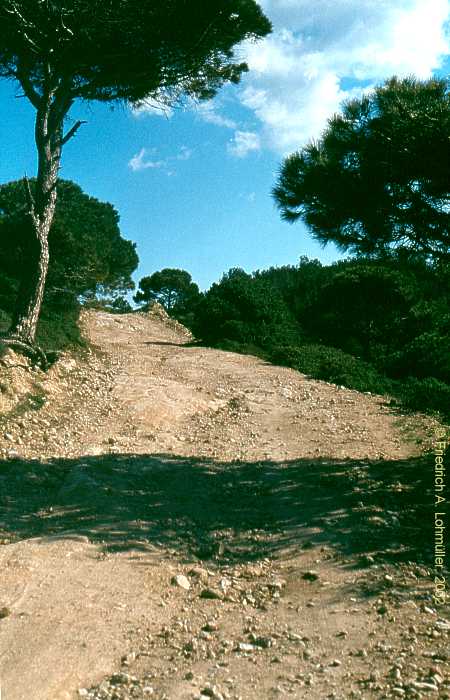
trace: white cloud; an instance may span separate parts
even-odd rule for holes
[[[129,166],[134,172],[146,169],[154,169],[160,168],[166,165],[166,161],[162,160],[153,160],[146,158],[149,152],[146,148],[142,148],[139,152],[132,157],[128,164]]]
[[[243,122],[226,113],[231,103],[220,97],[206,102],[187,100],[187,107],[205,122],[236,131],[228,150],[233,156],[242,157],[265,146],[283,155],[299,148],[307,141],[320,135],[329,117],[340,108],[343,101],[381,83],[393,75],[404,76],[413,74],[421,78],[429,77],[450,51],[449,14],[449,0],[313,0],[258,0],[274,26],[274,32],[261,42],[244,44],[239,49],[240,57],[248,62],[250,70],[244,77],[237,93],[240,103],[254,114]],[[148,100],[133,112],[137,115],[160,115],[170,118],[174,111],[163,105],[163,98]],[[163,166],[143,165],[137,160],[137,169]]]
[[[233,138],[229,143],[227,147],[228,152],[235,157],[244,158],[251,152],[260,150],[261,146],[259,135],[255,132],[241,131],[237,130]]]
[[[394,74],[401,76],[413,74],[421,78],[427,78],[450,50],[450,36],[445,32],[450,8],[447,0],[316,0],[313,4],[308,0],[260,0],[265,11],[273,23],[274,33],[261,42],[247,45],[244,51],[251,71],[244,79],[240,93],[241,102],[253,112],[262,123],[262,140],[282,155],[296,149],[308,140],[319,135],[325,126],[327,118],[339,109],[343,100],[360,93],[363,88],[354,87],[349,90],[346,86],[353,81],[364,81],[364,87],[376,85]]]
[[[193,150],[184,145],[179,148],[178,154],[169,156],[164,159],[154,160],[148,156],[156,153],[156,149],[150,149],[143,148],[129,160],[128,166],[135,172],[147,169],[163,169],[168,176],[173,176],[177,172],[168,166],[175,161],[185,161],[191,158]]]
[[[188,160],[192,156],[193,150],[185,146],[181,146],[180,150],[177,156],[176,157],[177,160]]]
[[[203,121],[222,127],[233,129],[237,128],[236,122],[232,119],[222,114],[218,111],[221,106],[220,98],[217,98],[213,101],[200,101],[192,99],[188,99],[185,106]],[[133,109],[134,116],[139,117],[144,115],[165,117],[169,119],[174,115],[174,109],[158,100],[149,98]]]
[[[207,102],[194,103],[192,108],[195,112],[203,121],[222,127],[232,129],[236,129],[237,125],[234,120],[222,115],[217,111],[218,107],[217,101],[213,102],[209,101]]]

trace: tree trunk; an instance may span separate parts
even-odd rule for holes
[[[19,340],[30,345],[34,345],[35,341],[38,320],[44,295],[45,285],[48,269],[49,258],[48,235],[43,229],[36,231],[34,225],[29,235],[34,239],[29,247],[30,260],[26,266],[26,272],[23,277],[19,288],[16,306],[8,336]]]
[[[8,334],[8,338],[22,342],[26,345],[34,346],[38,321],[43,300],[49,261],[48,237],[54,216],[57,195],[56,190],[62,147],[62,119],[54,120],[52,112],[52,94],[50,90],[43,98],[36,114],[35,135],[38,157],[38,170],[34,196],[26,180],[29,211],[30,229],[29,264],[24,266],[27,271],[20,286],[16,308]]]

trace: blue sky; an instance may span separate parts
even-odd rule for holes
[[[390,76],[414,74],[422,78],[448,73],[450,48],[449,7],[448,0],[296,0],[264,0],[260,3],[274,25],[274,34],[258,44],[239,47],[239,55],[249,63],[250,71],[239,86],[227,87],[211,102],[198,105],[190,104],[163,114],[150,103],[137,112],[102,105],[76,106],[71,117],[88,120],[64,150],[61,176],[78,182],[86,193],[113,204],[120,213],[122,235],[136,242],[141,262],[135,279],[164,267],[180,267],[188,270],[201,288],[206,288],[232,266],[252,271],[273,265],[294,264],[302,254],[328,263],[340,257],[334,247],[320,248],[300,223],[289,225],[281,221],[270,195],[282,157],[320,134],[328,118],[346,98],[358,94]],[[0,85],[0,183],[35,173],[35,156],[33,140],[33,110],[25,99],[17,98],[14,84]]]

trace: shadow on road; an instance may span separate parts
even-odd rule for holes
[[[185,555],[208,559],[248,561],[318,544],[330,544],[344,555],[374,553],[377,560],[429,562],[433,553],[433,459],[429,456],[401,461],[319,460],[298,460],[289,462],[227,463],[162,454],[148,455],[120,454],[41,462],[16,460],[0,461],[0,537],[10,537],[14,540],[74,531],[88,535],[93,541],[102,541],[108,549],[122,550],[161,544]]]

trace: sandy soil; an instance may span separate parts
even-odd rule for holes
[[[158,315],[111,315],[91,312],[84,315],[85,332],[96,349],[80,357],[64,356],[46,375],[21,364],[11,353],[3,358],[0,440],[0,655],[2,700],[68,700],[76,697],[255,700],[277,698],[450,698],[448,607],[433,602],[432,475],[430,458],[422,454],[431,446],[439,423],[422,415],[405,416],[389,407],[386,398],[368,395],[310,379],[293,370],[271,366],[258,359],[196,346],[183,328]]]

